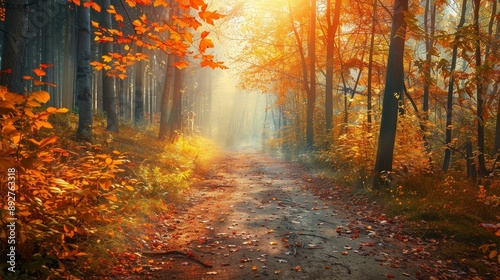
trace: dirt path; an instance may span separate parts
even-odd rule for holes
[[[342,193],[330,184],[331,196],[328,200],[322,200],[311,191],[322,179],[313,174],[304,173],[297,166],[253,152],[226,153],[213,168],[212,172],[197,185],[193,195],[183,209],[179,209],[174,220],[167,226],[169,230],[159,234],[167,245],[160,249],[167,253],[143,254],[142,263],[145,275],[153,279],[368,279],[418,279],[421,269],[414,258],[426,257],[421,250],[410,247],[398,231],[397,223],[374,210],[350,207]],[[191,252],[199,262],[186,257],[186,252]]]

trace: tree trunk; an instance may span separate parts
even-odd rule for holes
[[[382,172],[392,171],[393,156],[395,143],[395,139],[397,127],[397,121],[399,104],[398,97],[402,96],[404,88],[404,72],[403,59],[405,42],[406,26],[404,14],[408,9],[408,0],[395,0],[393,21],[392,25],[391,36],[387,66],[387,71],[383,101],[382,115],[375,169],[377,173],[374,183],[374,188],[381,188],[383,181],[381,175]]]
[[[331,13],[331,1],[327,1],[326,17],[327,19],[327,38],[326,71],[325,99],[325,108],[326,128],[327,136],[333,127],[333,76],[334,46],[334,42],[335,36],[339,23],[341,0],[335,0],[335,9],[333,18],[332,20]]]
[[[182,92],[183,90],[185,70],[184,69],[180,69],[176,67],[174,71],[175,71],[175,77],[173,89],[172,105],[168,122],[169,126],[169,139],[172,143],[176,141],[181,131],[182,115]]]
[[[452,121],[453,103],[454,81],[454,71],[456,67],[458,48],[457,43],[453,47],[450,74],[451,72],[450,79],[448,85],[447,107],[446,122],[446,132],[445,141],[446,147],[442,170],[446,172],[449,168],[450,163],[451,159],[451,150],[449,146],[452,140]],[[460,21],[457,27],[459,29],[464,26],[466,13],[467,0],[463,0],[462,4],[462,8]],[[457,35],[456,41],[460,40],[460,35]]]
[[[91,42],[90,31],[90,8],[86,8],[82,5],[77,8],[77,20],[76,25],[78,29],[77,40],[77,62],[76,85],[76,90],[77,102],[79,113],[79,121],[76,136],[77,140],[92,141],[92,98],[90,89],[91,83],[90,58],[90,46]]]
[[[310,150],[314,148],[314,113],[316,97],[316,57],[315,53],[316,49],[316,38],[315,34],[316,30],[316,0],[311,0],[310,23],[309,40],[308,44],[309,64],[309,83],[310,81],[309,91],[307,92],[306,133],[306,148]]]
[[[372,88],[373,62],[374,42],[376,25],[377,15],[377,0],[373,0],[372,26],[371,31],[370,45],[368,71],[367,94],[367,121],[369,129],[371,128],[372,118]]]
[[[478,156],[478,166],[479,176],[481,177],[485,176],[487,172],[484,153],[485,151],[484,147],[485,143],[485,132],[484,125],[483,110],[484,102],[483,95],[485,91],[484,78],[480,76],[480,73],[476,73],[476,88],[477,110],[476,114],[477,120],[477,136],[478,146],[477,148],[479,153]],[[482,65],[481,48],[479,24],[479,20],[480,0],[474,0],[474,30],[477,37],[476,42],[475,59],[476,57],[476,71],[478,71]]]
[[[494,150],[493,150],[496,155],[496,156],[497,161],[500,161],[500,95],[498,99],[496,120],[495,135]]]
[[[144,66],[144,61],[139,61],[136,65],[135,70],[134,89],[135,87],[134,108],[134,125],[137,126],[145,124],[144,111],[144,72],[143,74]],[[137,52],[142,54],[143,49],[142,47],[137,47]]]
[[[10,74],[5,74],[1,75],[1,84],[7,86],[9,91],[21,94],[24,94],[24,82],[23,77],[26,64],[27,33],[28,31],[28,6],[25,0],[5,0],[5,17],[4,26],[5,26],[3,43],[2,58],[2,70],[6,70],[10,69]]]
[[[103,108],[106,115],[106,119],[107,123],[106,130],[111,131],[117,132],[119,128],[117,113],[116,99],[115,90],[115,78],[107,75],[103,74],[103,83],[102,87],[103,93]],[[104,28],[108,29],[112,29],[112,21],[110,13],[103,13],[103,24]],[[113,42],[105,42],[103,48],[103,54],[107,55],[108,53],[113,52]],[[104,9],[109,9],[110,5],[110,0],[104,0],[103,3]]]
[[[168,55],[168,60],[166,68],[166,73],[165,78],[164,87],[161,99],[160,125],[158,139],[164,139],[168,138],[169,128],[169,106],[170,94],[174,77],[174,68],[173,63],[175,59],[173,55]]]
[[[304,50],[301,39],[295,24],[292,13],[292,9],[290,1],[288,1],[288,5],[290,13],[289,16],[291,26],[296,40],[297,46],[301,61],[302,75],[302,80],[303,90],[307,93],[308,98],[310,90],[310,84],[308,78],[308,74],[307,63]],[[306,123],[307,121],[306,128],[306,147],[308,147],[308,143],[309,138],[307,137],[309,130],[309,112],[314,110],[309,110],[310,101],[308,102],[306,111]],[[300,123],[296,126],[298,130],[301,128],[300,121],[298,122]],[[314,116],[311,116],[311,126],[313,125],[312,121]],[[296,136],[299,137],[299,133],[297,133]],[[313,134],[313,130],[309,131]]]
[[[429,113],[429,98],[430,84],[432,83],[431,72],[432,55],[431,51],[434,45],[434,41],[433,39],[435,27],[435,17],[436,7],[435,2],[431,4],[431,0],[426,0],[426,3],[424,15],[424,26],[425,32],[430,35],[425,38],[426,53],[426,57],[423,70],[424,74],[423,99],[423,103],[422,108],[423,114],[422,116],[423,120],[421,124],[421,128],[423,132],[424,145],[428,152],[430,148],[429,143],[426,135],[427,127],[426,121],[428,121]],[[431,23],[429,27],[429,13]]]

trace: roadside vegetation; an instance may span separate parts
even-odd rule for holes
[[[155,250],[158,229],[174,210],[173,203],[180,202],[196,178],[196,174],[208,168],[210,160],[216,153],[215,146],[209,141],[198,136],[181,137],[174,143],[157,140],[154,126],[146,126],[139,129],[123,123],[119,133],[105,131],[105,119],[101,115],[94,118],[94,143],[75,142],[73,138],[79,117],[67,110],[44,106],[50,97],[45,91],[34,92],[28,97],[11,93],[1,88],[0,96],[2,113],[1,162],[2,169],[14,169],[17,187],[12,192],[16,202],[2,208],[2,225],[0,231],[2,238],[7,238],[9,218],[17,218],[15,242],[16,262],[15,273],[5,274],[9,265],[3,254],[1,258],[1,279],[12,277],[16,279],[74,277],[109,276],[141,270],[123,261],[136,259],[132,249]],[[2,186],[7,186],[8,177],[1,175]],[[8,244],[2,241],[1,252],[7,252]]]

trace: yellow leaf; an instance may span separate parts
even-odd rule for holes
[[[132,186],[128,185],[126,185],[125,188],[130,191],[134,191],[134,188]]]
[[[106,62],[110,62],[112,59],[112,57],[107,55],[103,55],[102,57],[105,63]]]
[[[109,165],[114,161],[112,159],[108,157],[108,158],[105,159],[105,163],[108,165]]]
[[[99,23],[91,20],[91,23],[93,27],[98,28],[99,27]]]
[[[107,199],[114,202],[117,202],[118,200],[116,196],[107,196]]]

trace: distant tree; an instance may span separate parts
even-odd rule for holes
[[[326,14],[325,14],[327,25],[326,67],[326,71],[325,100],[325,109],[326,127],[326,131],[328,134],[333,127],[333,93],[334,55],[334,48],[335,36],[339,25],[340,11],[341,4],[342,0],[335,0],[335,6],[332,14],[332,4],[330,0],[328,0],[327,3]]]
[[[5,28],[4,33],[2,57],[2,69],[4,73],[1,77],[1,84],[7,86],[10,91],[21,94],[24,93],[24,82],[23,77],[26,64],[27,33],[28,31],[28,1],[24,0],[5,0],[5,19],[4,24]]]
[[[77,58],[76,85],[75,94],[77,101],[79,119],[78,126],[76,133],[77,140],[92,141],[92,101],[91,88],[90,51],[91,40],[90,33],[90,8],[89,8],[82,5],[77,7],[77,16],[76,20],[77,34]]]
[[[163,90],[161,98],[160,119],[160,125],[158,139],[164,139],[168,138],[169,130],[169,107],[170,93],[172,89],[172,86],[174,78],[174,68],[173,64],[175,59],[174,55],[168,55],[167,58],[166,74],[165,77]]]
[[[371,125],[372,121],[372,96],[373,88],[372,84],[373,78],[373,57],[374,51],[375,35],[377,20],[377,0],[373,0],[372,21],[370,39],[369,59],[368,63],[368,67],[367,96],[367,123]]]
[[[145,120],[144,115],[144,66],[145,62],[142,60],[137,63],[135,69],[134,90],[135,88],[134,105],[134,125],[138,126],[139,125],[144,124]],[[140,45],[137,48],[138,53],[142,53],[143,49]]]
[[[430,0],[426,0],[425,4],[424,19],[424,29],[427,35],[425,38],[425,47],[426,53],[424,65],[423,70],[424,77],[423,94],[423,103],[422,108],[423,114],[423,118],[426,122],[429,118],[429,97],[430,87],[433,83],[431,74],[432,66],[431,68],[432,60],[432,50],[434,46],[434,40],[433,38],[435,31],[436,4]],[[423,132],[425,144],[427,148],[429,148],[428,141],[425,133],[427,129],[425,122],[421,126]]]
[[[453,101],[454,85],[455,81],[454,77],[454,73],[456,66],[458,51],[458,42],[461,37],[460,33],[457,33],[453,47],[451,61],[450,72],[451,74],[448,83],[447,101],[446,112],[446,128],[445,143],[447,146],[445,150],[445,155],[444,157],[442,170],[446,172],[449,168],[451,160],[451,147],[450,147],[452,139],[452,128],[453,106]],[[460,20],[457,29],[460,30],[464,26],[465,22],[467,6],[467,1],[463,0],[462,3]]]
[[[310,84],[309,89],[307,92],[306,127],[306,145],[307,149],[313,149],[314,145],[314,112],[316,101],[316,34],[316,0],[311,0],[310,13],[309,23],[310,25],[308,37],[309,74],[309,82]]]
[[[103,109],[106,114],[106,119],[107,123],[106,130],[109,131],[115,131],[115,132],[119,130],[116,99],[115,86],[115,77],[108,75],[103,75]],[[109,13],[103,13],[103,26],[108,29],[112,29],[112,15]],[[113,42],[107,42],[103,44],[103,56],[113,52]],[[104,9],[109,9],[111,0],[104,0],[103,3]]]
[[[175,79],[173,83],[172,104],[169,116],[168,124],[169,128],[169,140],[173,143],[177,139],[181,131],[182,119],[182,94],[184,85],[184,81],[185,69],[175,68],[174,72]]]
[[[394,5],[394,12],[392,26],[388,60],[387,65],[387,70],[383,102],[382,115],[375,169],[377,173],[374,182],[374,187],[379,188],[383,182],[380,176],[382,172],[392,171],[392,167],[394,151],[397,122],[399,107],[399,100],[403,94],[404,86],[404,69],[403,64],[405,40],[406,31],[405,14],[408,10],[408,0],[395,0]]]

